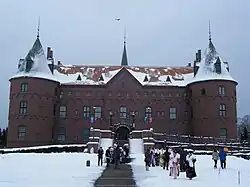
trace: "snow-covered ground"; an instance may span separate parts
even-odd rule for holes
[[[100,140],[100,144],[102,145],[100,145],[103,149],[105,151],[110,147],[113,145],[113,139],[107,138],[103,138]]]
[[[61,153],[41,154],[29,153],[30,154],[21,153],[19,154],[6,154],[0,156],[0,166],[1,170],[0,179],[0,186],[3,187],[70,187],[91,187],[94,185],[90,183],[92,183],[100,176],[104,167],[97,167],[97,154],[75,153]],[[87,159],[91,161],[91,167],[86,167],[86,163]]]
[[[143,140],[141,139],[131,139],[129,140],[130,142],[130,153],[133,154],[143,154],[144,152],[144,147]]]
[[[136,158],[131,165],[133,170],[135,179],[139,187],[153,187],[151,186],[163,187],[171,185],[171,186],[200,187],[211,187],[211,186],[215,187],[220,186],[235,187],[239,186],[244,187],[249,187],[250,181],[250,161],[239,158],[233,157],[227,157],[227,169],[223,170],[219,169],[213,169],[213,161],[211,160],[211,156],[197,156],[196,169],[197,174],[197,178],[190,180],[185,177],[185,173],[181,173],[180,177],[176,180],[170,177],[169,176],[169,171],[164,170],[160,167],[150,168],[150,171],[146,172],[145,169],[143,159],[144,161],[144,157],[141,153],[131,156]],[[240,186],[238,183],[238,171],[240,171]]]

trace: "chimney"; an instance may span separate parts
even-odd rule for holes
[[[50,47],[47,47],[47,58],[48,60],[53,58],[53,53]]]
[[[52,74],[54,73],[54,65],[53,52],[51,48],[49,47],[47,47],[47,59],[50,63],[48,65],[50,69]]]
[[[198,56],[197,61],[200,62],[201,62],[201,50],[199,48],[198,53],[198,55],[197,58]]]
[[[188,67],[191,67],[191,63],[188,63]]]
[[[224,63],[226,66],[227,71],[229,72],[229,63],[228,62],[224,62]]]
[[[197,63],[198,62],[194,61],[194,65],[193,69],[194,73],[194,77],[196,75],[199,68],[199,66],[197,66]]]
[[[51,56],[51,59],[53,59],[53,50],[52,49],[50,50],[51,54],[50,52]]]
[[[195,61],[198,62],[199,62],[198,59],[198,55],[199,55],[197,51]]]
[[[20,59],[18,65],[18,70],[22,64],[23,63],[25,59]]]
[[[58,61],[57,64],[58,66],[62,65],[61,61]]]

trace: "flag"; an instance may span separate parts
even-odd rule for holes
[[[91,116],[90,119],[90,123],[94,123],[95,119],[94,121],[94,116]]]
[[[149,118],[149,123],[152,123],[152,117]]]

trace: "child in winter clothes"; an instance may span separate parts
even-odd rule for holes
[[[219,154],[215,148],[212,154],[212,158],[214,162],[214,168],[217,168],[217,163],[219,159]]]
[[[219,153],[219,156],[221,164],[221,168],[224,169],[226,168],[226,157],[227,155],[223,148],[222,147]]]

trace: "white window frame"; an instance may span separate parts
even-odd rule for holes
[[[24,139],[24,138],[26,135],[26,127],[22,125],[18,127],[18,139]]]
[[[95,118],[96,119],[100,119],[102,116],[102,108],[100,106],[96,106],[95,108],[94,106]]]
[[[219,95],[221,96],[225,96],[225,87],[223,86],[219,86]]]
[[[124,118],[123,119],[127,118],[127,108],[125,106],[121,106],[120,109],[120,118]]]
[[[66,118],[67,116],[67,106],[65,105],[61,105],[59,111],[60,118]]]
[[[224,104],[220,104],[219,107],[219,114],[221,117],[225,117],[226,115],[226,105]]]
[[[177,118],[177,109],[175,107],[171,107],[170,109],[169,107],[169,118],[172,120],[176,120]]]
[[[25,83],[21,83],[20,88],[20,92],[27,92],[28,90],[28,83],[24,82]]]
[[[19,114],[23,115],[26,114],[27,114],[27,101],[21,101],[20,104],[19,110]]]

